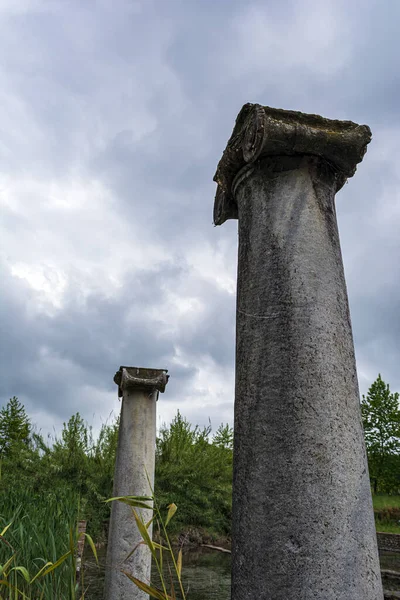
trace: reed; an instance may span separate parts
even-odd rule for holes
[[[84,590],[79,593],[77,577],[76,553],[78,538],[77,526],[79,515],[79,496],[67,490],[44,494],[34,494],[26,490],[0,492],[0,600],[73,600],[84,597]],[[86,534],[89,543],[97,558],[96,552],[92,539]]]

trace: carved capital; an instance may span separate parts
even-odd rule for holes
[[[370,127],[348,121],[330,120],[317,115],[279,109],[248,103],[243,106],[236,120],[234,129],[215,173],[214,180],[217,184],[214,208],[214,225],[220,225],[228,219],[237,218],[237,209],[232,188],[233,180],[243,167],[253,163],[261,157],[313,155],[324,159],[335,173],[336,191],[340,189],[348,178],[355,174],[357,164],[361,162],[371,138]]]
[[[157,390],[161,392],[164,392],[169,378],[168,371],[161,369],[152,369],[121,366],[114,377],[114,381],[118,386],[118,397],[122,397],[124,390],[131,389],[144,390],[151,393]]]

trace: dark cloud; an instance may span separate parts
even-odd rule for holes
[[[0,396],[3,400],[15,394],[34,400],[36,407],[55,413],[64,418],[76,410],[86,411],[79,404],[79,388],[86,385],[116,392],[112,377],[121,364],[128,364],[170,369],[171,381],[164,400],[176,400],[184,387],[192,394],[191,381],[199,368],[197,364],[205,354],[223,367],[233,362],[234,304],[232,296],[203,281],[195,285],[202,288],[207,304],[198,308],[201,312],[201,319],[196,318],[195,310],[189,320],[175,315],[172,322],[168,322],[168,294],[179,288],[187,273],[187,268],[174,266],[167,263],[152,271],[143,271],[127,276],[116,298],[106,298],[98,295],[88,296],[83,303],[74,289],[70,291],[61,310],[54,315],[38,314],[28,309],[37,303],[37,295],[21,280],[11,277],[3,265],[1,277],[4,284],[1,318],[2,328],[2,354],[0,364]],[[185,359],[184,364],[176,364],[177,348]]]
[[[374,137],[362,166],[336,198],[362,391],[379,373],[400,389],[396,366],[400,358],[398,307],[399,303],[398,230],[400,212],[396,207],[399,185],[397,134],[399,128],[397,23],[400,9],[396,4],[325,2],[287,0],[283,2],[195,1],[99,2],[95,10],[78,0],[67,2],[26,2],[26,10],[0,9],[0,62],[2,113],[0,120],[1,283],[1,332],[0,399],[19,394],[36,412],[64,419],[77,409],[89,418],[97,403],[101,414],[108,414],[108,394],[116,394],[112,376],[121,363],[170,368],[171,378],[158,410],[169,418],[177,407],[199,422],[232,420],[234,345],[235,278],[237,243],[236,222],[217,228],[212,227],[213,174],[242,104],[249,101],[369,123]]]

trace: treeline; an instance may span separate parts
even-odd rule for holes
[[[77,412],[63,426],[60,437],[49,440],[36,431],[23,405],[14,396],[0,411],[0,518],[5,519],[3,507],[10,504],[11,492],[17,506],[19,490],[25,499],[28,493],[34,499],[75,497],[79,503],[80,517],[88,520],[89,530],[96,538],[100,536],[109,517],[109,505],[104,501],[112,496],[113,476],[118,434],[118,420],[103,425],[98,436],[94,438],[92,430]],[[231,522],[232,467],[233,430],[227,425],[222,425],[213,433],[210,427],[200,428],[191,424],[178,412],[171,424],[162,428],[157,438],[155,492],[162,507],[174,502],[179,508],[173,523],[176,531],[202,529],[217,535],[229,535]],[[361,406],[372,489],[375,494],[400,494],[400,424],[399,393],[392,393],[380,374],[362,399]]]
[[[119,425],[118,420],[103,425],[98,436],[94,437],[91,427],[87,425],[78,413],[74,415],[64,424],[60,437],[53,439],[46,439],[36,431],[24,407],[14,396],[0,411],[0,524],[13,516],[3,514],[7,507],[16,508],[19,495],[26,502],[27,494],[35,502],[63,500],[67,497],[74,498],[79,505],[80,518],[88,520],[89,531],[96,539],[100,536],[109,517],[110,506],[103,501],[112,497],[113,477]],[[231,515],[231,493],[233,432],[229,426],[221,425],[213,435],[211,427],[201,428],[192,425],[178,412],[171,424],[162,428],[157,439],[155,489],[160,505],[167,505],[174,501],[180,508],[173,522],[176,530],[205,529],[217,535],[229,535]],[[10,503],[11,496],[16,500]]]

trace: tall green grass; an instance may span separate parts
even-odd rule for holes
[[[78,596],[78,584],[76,578],[76,550],[78,537],[77,526],[79,515],[79,497],[69,490],[43,494],[34,494],[26,490],[0,492],[0,533],[4,530],[4,534],[0,539],[0,600],[32,599],[37,600],[75,600]]]
[[[379,532],[389,533],[400,534],[400,526],[392,523],[383,522],[378,520],[376,520],[376,531]]]
[[[379,532],[383,532],[400,534],[400,496],[394,495],[377,495],[373,495],[373,502],[376,530]]]
[[[396,495],[380,495],[376,494],[378,495],[373,495],[373,503],[374,509],[379,510],[389,509],[394,508],[400,508],[400,496]]]

